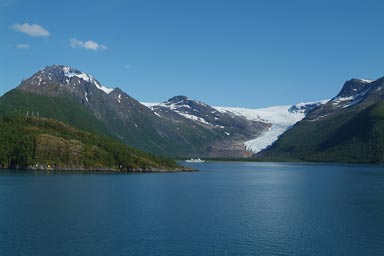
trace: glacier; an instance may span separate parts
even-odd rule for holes
[[[251,140],[244,142],[244,145],[246,149],[256,154],[274,143],[278,138],[283,133],[297,122],[301,120],[305,117],[304,111],[288,111],[293,105],[285,105],[283,106],[277,106],[269,107],[265,108],[253,109],[230,107],[223,107],[215,106],[214,108],[222,112],[226,112],[230,114],[240,116],[253,121],[261,121],[266,122],[272,124],[270,128],[259,136]]]

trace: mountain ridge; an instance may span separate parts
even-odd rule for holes
[[[287,159],[303,161],[336,162],[356,162],[379,163],[384,162],[384,133],[382,132],[384,127],[384,78],[380,78],[373,81],[357,79],[352,79],[346,82],[338,94],[328,102],[314,109],[302,120],[281,136],[277,142],[264,152],[260,153],[258,157],[262,159]]]

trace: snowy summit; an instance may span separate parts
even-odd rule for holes
[[[90,75],[80,71],[68,66],[60,65],[55,65],[46,67],[36,74],[38,81],[37,85],[40,85],[41,81],[45,78],[55,81],[63,85],[65,84],[70,85],[70,84],[75,85],[71,79],[75,77],[82,80],[85,82],[93,84],[97,88],[105,93],[110,94],[115,88],[109,88],[102,85],[95,79]],[[80,81],[77,82],[80,84]]]

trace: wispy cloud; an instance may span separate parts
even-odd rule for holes
[[[16,31],[21,32],[34,37],[45,37],[50,35],[49,31],[37,24],[33,24],[26,23],[22,24],[15,24],[11,26],[12,29]]]
[[[21,49],[28,49],[31,47],[29,46],[31,45],[27,44],[19,43],[21,44],[17,44],[16,47],[16,48]]]
[[[71,39],[70,40],[70,46],[74,48],[83,48],[87,50],[97,51],[100,50],[106,50],[107,48],[107,46],[98,43],[91,40],[85,41],[86,42],[76,39],[77,38],[73,38]]]

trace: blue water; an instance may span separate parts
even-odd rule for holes
[[[218,163],[188,164],[202,171],[194,173],[115,174],[49,173],[35,173],[4,171],[0,172],[0,255],[169,255],[384,255],[384,166],[241,163]]]

